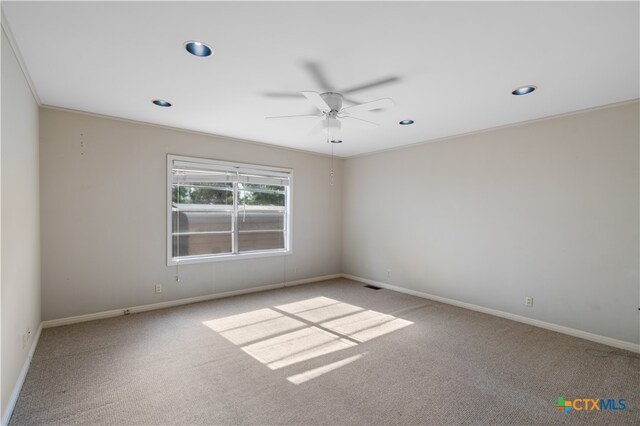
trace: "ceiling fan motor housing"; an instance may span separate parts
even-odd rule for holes
[[[322,98],[331,109],[332,113],[334,110],[336,113],[340,111],[342,107],[343,101],[343,97],[341,94],[333,92],[328,92],[320,94]]]

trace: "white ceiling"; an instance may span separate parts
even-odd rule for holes
[[[361,116],[383,123],[378,128],[354,121],[343,122],[343,144],[335,147],[336,155],[351,156],[632,99],[639,98],[639,2],[484,3],[368,2],[189,2],[1,2],[11,32],[42,104],[324,153],[331,152],[320,133],[310,134],[314,120],[267,121],[264,116],[312,113],[313,109],[304,97],[284,98],[264,96],[274,92],[324,91],[304,63],[316,63],[326,75],[329,84],[338,90],[396,76],[397,82],[352,94],[359,103],[390,96],[397,104],[391,111],[366,113]],[[207,59],[192,57],[182,47],[187,39],[208,42],[216,53]],[[536,84],[540,89],[529,96],[513,97],[510,92],[522,84]],[[172,101],[173,108],[158,108],[149,102],[156,97]],[[413,126],[398,126],[398,121],[407,117],[416,121]]]

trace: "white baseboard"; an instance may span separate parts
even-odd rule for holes
[[[47,328],[65,325],[124,315],[125,309],[132,313],[136,313],[167,308],[194,303],[223,298],[245,294],[259,292],[293,286],[342,277],[342,274],[332,274],[328,275],[320,276],[256,287],[206,295],[156,303],[112,310],[45,321],[42,322],[42,327]]]
[[[293,281],[287,281],[284,283],[284,287],[289,287],[294,286],[327,280],[339,278],[343,278],[343,274],[339,273],[340,274],[333,274],[302,279]]]
[[[640,353],[640,344],[629,342],[595,334],[527,317],[459,301],[397,286],[360,277],[348,274],[342,274],[342,277],[383,288],[451,305],[500,317],[542,328],[606,345],[638,353]]]
[[[16,404],[21,390],[31,363],[31,361],[38,343],[41,333],[43,327],[41,322],[32,340],[30,348],[26,359],[21,370],[4,412],[1,421],[2,426],[8,425]]]

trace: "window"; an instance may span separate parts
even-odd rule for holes
[[[210,261],[223,258],[257,256],[290,252],[290,208],[291,170],[169,155],[167,162],[168,177],[167,254],[168,264],[187,263]]]

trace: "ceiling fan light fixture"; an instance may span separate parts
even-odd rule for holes
[[[198,57],[207,57],[212,55],[213,51],[208,45],[202,42],[196,41],[187,41],[184,45],[185,49],[191,54]]]
[[[414,120],[408,119],[404,119],[406,120],[402,120],[398,123],[401,125],[410,125],[414,123]]]
[[[171,103],[165,100],[157,99],[155,99],[151,102],[155,105],[161,107],[171,107],[172,105]]]
[[[519,96],[529,94],[536,90],[538,86],[532,85],[527,85],[517,88],[512,91],[512,95]]]
[[[333,135],[340,131],[341,129],[341,122],[339,119],[335,118],[326,118],[322,123],[322,128],[325,133]]]

